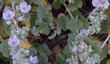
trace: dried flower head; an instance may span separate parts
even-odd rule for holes
[[[25,39],[21,41],[20,47],[23,48],[30,48],[31,46],[32,45],[28,43],[30,42],[26,39]]]

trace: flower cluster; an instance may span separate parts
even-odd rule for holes
[[[29,49],[31,46],[30,42],[29,42],[27,38],[26,40],[26,38],[28,34],[29,29],[30,31],[30,27],[25,26],[27,27],[19,27],[18,25],[18,21],[26,21],[25,16],[25,15],[29,13],[31,9],[31,5],[30,5],[25,1],[23,1],[17,5],[16,4],[16,8],[14,9],[9,8],[11,9],[4,9],[3,14],[3,19],[8,22],[5,23],[8,23],[10,26],[11,31],[10,32],[10,36],[8,40],[8,44],[10,48],[10,52],[9,55],[11,56],[12,60],[12,64],[38,64],[38,60],[39,62],[37,55],[34,56],[31,54]],[[12,7],[14,7],[14,5],[12,2]],[[14,23],[11,23],[12,22]]]
[[[109,7],[109,3],[108,0],[92,0],[92,3],[94,7],[97,7],[89,14],[88,18],[90,21],[91,26],[88,26],[88,29],[83,29],[79,30],[79,33],[78,33],[74,42],[72,42],[73,45],[71,47],[71,53],[73,54],[71,58],[71,59],[68,60],[70,64],[79,64],[79,60],[82,64],[93,64],[100,63],[100,55],[96,53],[94,53],[94,51],[91,46],[92,45],[87,45],[86,43],[90,41],[85,42],[84,38],[87,37],[89,36],[87,35],[91,35],[95,33],[99,33],[101,30],[101,26],[100,28],[101,24],[102,21],[103,23],[104,19],[105,21],[107,17],[104,13],[105,10]]]
[[[22,13],[20,14],[25,14],[29,13],[29,12],[31,9],[31,5],[28,5],[26,1],[21,2],[18,6],[17,4],[15,11],[20,11]],[[8,9],[4,10],[3,14],[3,18],[5,21],[9,21],[14,19],[15,15],[15,12],[12,10],[8,10],[10,9],[6,10]],[[20,18],[19,16],[17,20],[19,21],[23,21],[24,20],[24,16],[20,16]]]
[[[103,9],[107,9],[109,6],[110,5],[108,0],[92,0],[92,3],[94,7]]]
[[[105,15],[103,11],[100,11],[100,10],[96,8],[96,9],[93,10],[88,17],[90,21],[90,23],[96,30],[96,32],[100,32],[101,28],[100,29],[101,23],[101,21],[102,23],[104,19],[105,20],[107,16]]]
[[[95,64],[100,62],[100,56],[96,53],[94,53],[94,50],[90,47],[92,46],[88,46],[83,40],[80,40],[72,43],[74,44],[72,48],[72,52],[74,57],[72,57],[72,59],[69,63],[75,64],[79,64],[78,60],[79,60],[83,63],[81,64]]]

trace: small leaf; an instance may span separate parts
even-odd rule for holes
[[[8,44],[6,40],[2,40],[0,44],[0,52],[4,55],[2,56],[9,57],[9,48]]]
[[[54,0],[54,1],[53,5],[55,9],[59,9],[61,5],[62,3],[63,5],[63,0]]]
[[[46,53],[40,52],[39,60],[39,64],[48,64],[48,59],[46,55],[44,54]]]
[[[70,58],[71,56],[70,45],[69,41],[68,43],[63,50],[63,52],[62,52],[64,57],[66,58]]]
[[[51,51],[46,44],[41,44],[43,45],[38,44],[34,47],[40,52],[42,52],[46,54],[47,55],[51,54]]]
[[[110,17],[107,17],[106,21],[102,22],[101,21],[101,26],[102,32],[108,32],[109,34],[109,31],[108,31],[110,27]]]
[[[101,61],[102,60],[107,57],[107,55],[108,53],[106,48],[103,48],[101,53],[100,56]]]
[[[60,53],[56,55],[56,58],[57,64],[65,64],[65,59],[62,55],[62,53],[61,55]]]
[[[83,3],[82,0],[73,0],[75,1],[72,0],[72,3],[70,7],[68,8],[72,11],[78,10],[78,8],[81,8]]]
[[[66,30],[66,22],[70,21],[68,17],[66,16],[62,16],[58,18],[58,20],[57,24],[61,29]]]
[[[39,28],[39,32],[44,34],[47,35],[50,33],[50,29],[48,23],[44,22],[43,22]]]
[[[99,45],[99,41],[94,40],[90,39],[92,38],[86,37],[84,39],[87,45],[91,45],[92,49],[97,53],[100,55],[102,53],[102,49],[100,43]],[[95,44],[95,45],[94,46],[94,44]]]

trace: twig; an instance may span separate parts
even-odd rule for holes
[[[103,43],[101,47],[102,49],[104,46],[110,38],[110,34],[109,34]]]
[[[65,7],[70,16],[73,21],[74,21],[74,18],[71,12],[68,7],[64,4]]]

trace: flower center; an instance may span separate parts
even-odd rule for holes
[[[24,10],[26,10],[26,7],[21,8]]]
[[[11,15],[10,14],[7,15],[10,19]]]

